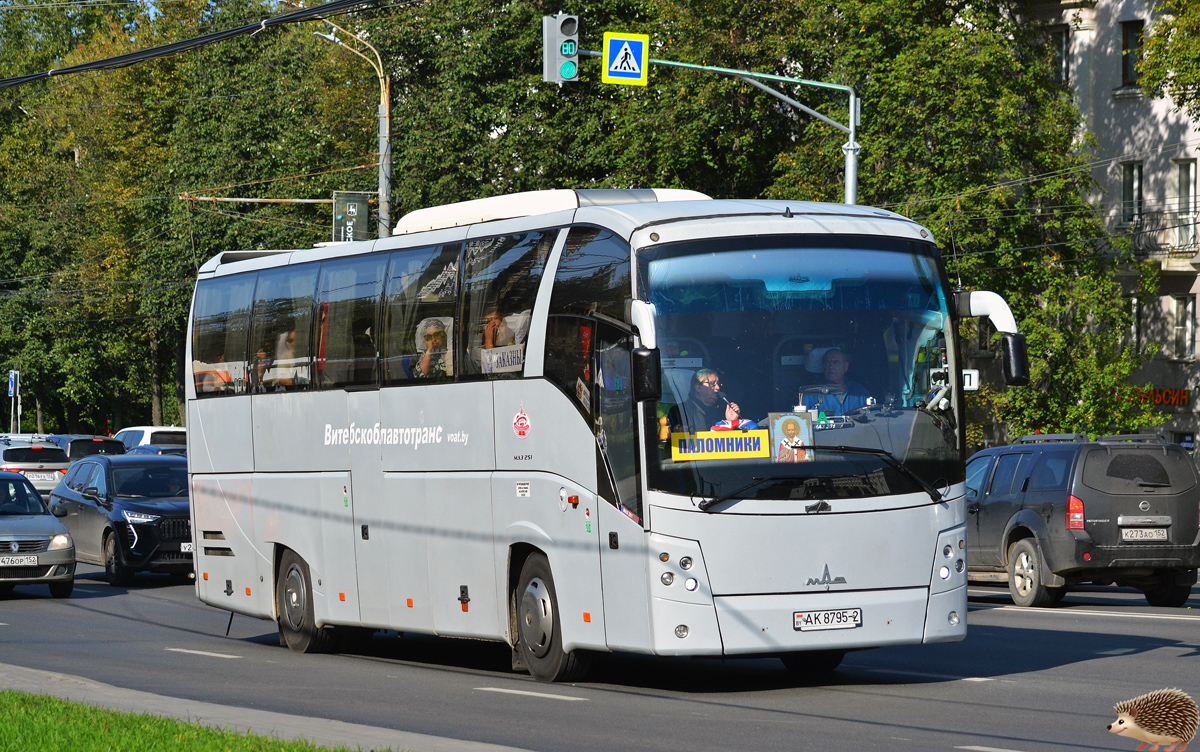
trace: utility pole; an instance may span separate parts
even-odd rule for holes
[[[372,45],[325,18],[324,21],[336,31],[329,35],[313,31],[314,35],[337,44],[368,62],[376,72],[380,87],[380,98],[378,108],[379,136],[378,183],[379,187],[378,238],[386,238],[390,236],[390,195],[392,171],[390,137],[390,76],[386,75],[379,53]],[[374,61],[355,48],[344,44],[335,32],[340,31],[366,47],[374,54]]]

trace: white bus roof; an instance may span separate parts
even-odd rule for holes
[[[572,221],[605,226],[630,241],[640,229],[652,227],[664,235],[678,235],[665,228],[684,230],[683,224],[696,219],[707,219],[706,230],[718,235],[777,233],[806,234],[884,234],[933,242],[930,232],[911,220],[891,211],[865,206],[812,202],[750,199],[742,200],[714,200],[699,192],[679,189],[622,190],[618,189],[560,189],[509,194],[417,210],[404,215],[396,225],[391,238],[351,243],[321,244],[322,256],[337,257],[420,243],[417,234],[432,232],[444,237],[449,230],[508,220],[553,215],[574,212]],[[219,267],[236,263],[238,271],[277,266],[288,263],[289,254],[301,249],[224,252],[207,261],[199,270],[201,278],[212,275]],[[310,260],[312,249],[305,249],[304,260]],[[661,242],[670,242],[672,238],[662,237]]]

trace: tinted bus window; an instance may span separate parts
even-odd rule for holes
[[[254,351],[254,367],[250,377],[253,390],[262,392],[303,390],[307,388],[311,379],[311,332],[312,306],[318,268],[315,263],[260,272],[254,303],[254,314],[251,340]]]
[[[376,320],[387,260],[387,255],[372,255],[322,263],[321,269],[316,324],[316,369],[318,389],[378,384],[378,349],[376,342],[379,328]]]
[[[203,280],[197,284],[193,316],[192,373],[197,398],[245,393],[247,389],[247,340],[251,303],[257,275],[250,274]]]
[[[593,340],[595,329],[595,320],[577,316],[558,315],[548,317],[544,357],[544,375],[564,392],[590,426],[592,413],[592,374],[591,364]]]
[[[383,383],[388,384],[417,383],[452,379],[455,373],[453,353],[461,245],[453,244],[446,246],[406,250],[393,253],[390,258],[385,295],[383,349]]]
[[[534,304],[548,254],[556,236],[556,230],[514,235],[507,235],[470,241],[465,244],[463,259],[463,312],[458,330],[464,354],[460,373],[469,376],[492,378],[519,377],[523,371],[525,343]]]
[[[631,296],[631,252],[628,244],[608,230],[586,227],[575,227],[570,230],[557,268],[549,310],[550,315],[566,313],[586,316],[598,312],[619,320],[624,320],[626,302]]]

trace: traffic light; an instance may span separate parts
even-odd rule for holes
[[[578,43],[579,21],[578,16],[560,14],[543,17],[543,81],[560,83],[577,80],[578,75]]]

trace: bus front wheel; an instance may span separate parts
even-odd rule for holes
[[[281,557],[276,587],[276,595],[280,634],[287,647],[294,652],[305,653],[326,652],[332,643],[331,629],[316,627],[310,573],[307,563],[293,551],[285,550]]]
[[[580,651],[563,652],[560,619],[555,588],[548,561],[543,554],[531,554],[522,567],[516,596],[518,648],[531,675],[540,681],[575,681],[583,678],[589,666],[588,656]]]

